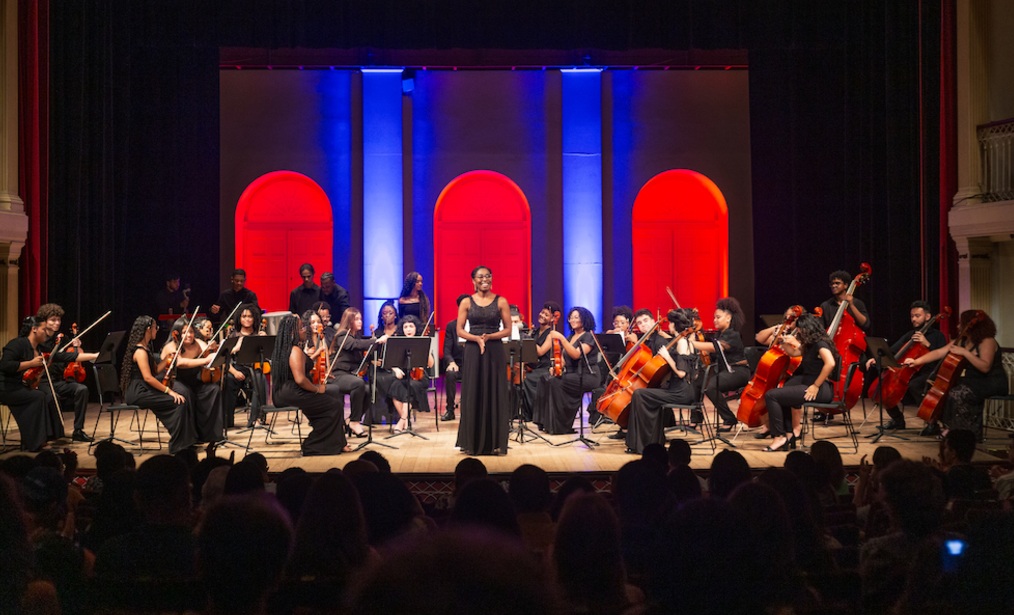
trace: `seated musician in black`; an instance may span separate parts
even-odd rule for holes
[[[530,365],[531,371],[525,374],[522,385],[523,401],[522,411],[526,421],[531,421],[533,416],[533,409],[539,386],[544,380],[551,377],[552,359],[552,339],[549,335],[562,312],[560,305],[552,301],[546,301],[538,314],[538,328],[531,331],[531,336],[535,340],[538,354],[538,361]]]
[[[444,364],[444,378],[446,409],[441,417],[442,421],[456,420],[455,410],[457,406],[457,386],[461,376],[460,368],[463,357],[463,346],[459,342],[456,334],[457,318],[446,324],[441,358]],[[460,306],[461,301],[470,295],[461,293],[456,300],[456,305]]]
[[[745,321],[745,317],[738,301],[732,297],[726,297],[718,300],[713,320],[715,329],[720,333],[715,341],[692,340],[692,345],[699,351],[708,353],[712,364],[711,372],[706,374],[707,379],[705,393],[722,419],[723,425],[718,428],[718,432],[729,432],[737,422],[737,416],[730,409],[723,393],[740,389],[748,383],[751,376],[740,331]]]
[[[692,381],[697,356],[687,339],[681,337],[671,351],[666,346],[673,341],[654,335],[654,345],[663,342],[661,346],[653,348],[656,356],[664,359],[671,374],[660,388],[641,388],[633,392],[628,415],[628,427],[625,439],[628,453],[642,453],[645,446],[652,443],[665,444],[664,427],[674,424],[674,414],[668,410],[662,411],[665,404],[689,404],[697,400]],[[683,308],[670,311],[667,315],[668,331],[675,336],[692,327],[696,316],[696,310]]]
[[[639,338],[650,331],[652,332],[643,342],[651,350],[653,355],[668,342],[667,337],[660,333],[656,327],[656,322],[650,311],[646,309],[639,309],[633,316],[633,328],[625,333],[625,340],[630,344],[636,343]],[[593,390],[589,410],[589,423],[595,425],[598,421],[598,403],[607,388],[603,386]],[[627,436],[627,431],[621,426],[618,431],[607,437],[611,439],[624,440]],[[613,365],[613,372],[618,375],[623,370],[623,365]],[[607,375],[607,384],[612,377]]]
[[[351,436],[364,437],[366,433],[361,425],[368,407],[366,383],[359,374],[361,369],[365,370],[364,354],[371,349],[386,342],[388,336],[382,335],[377,338],[362,336],[363,324],[362,315],[358,308],[346,308],[341,318],[332,346],[335,357],[332,373],[334,384],[342,395],[349,394],[350,412],[346,433]]]
[[[93,438],[85,433],[84,428],[89,394],[86,386],[73,377],[64,376],[68,363],[64,361],[54,360],[43,373],[39,388],[47,397],[47,401],[51,401],[54,391],[58,399],[60,405],[53,405],[51,409],[63,411],[73,410],[74,416],[72,440],[76,442],[92,442]],[[39,345],[40,352],[50,353],[57,349],[57,335],[60,331],[64,309],[53,302],[41,305],[36,314],[36,320],[45,325],[48,338]],[[56,356],[76,355],[76,361],[93,361],[98,357],[97,353],[74,352],[68,347],[65,352],[60,353]],[[62,416],[56,414],[56,422],[62,425]],[[63,340],[59,342],[61,348],[72,340]],[[80,347],[80,340],[73,343]]]
[[[920,331],[933,317],[931,306],[925,301],[919,300],[912,303],[910,309],[910,318],[913,328],[896,341],[891,347],[892,353],[896,355],[907,343],[919,344],[931,351],[944,346],[947,342],[944,335],[939,329],[931,327],[924,333]],[[901,403],[917,406],[921,401],[926,383],[933,370],[933,364],[928,364],[921,367],[909,382],[906,392]],[[891,419],[883,425],[886,430],[906,429],[905,417],[899,406],[895,405],[885,410]],[[865,366],[867,374],[865,382],[871,382],[877,375],[876,358],[868,358]],[[877,391],[870,391],[873,400],[877,402]]]

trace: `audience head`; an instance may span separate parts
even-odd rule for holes
[[[226,477],[224,488],[224,495],[239,495],[254,492],[261,492],[265,490],[264,474],[256,461],[248,460],[245,459],[231,467]]]
[[[943,461],[949,465],[956,463],[970,463],[975,452],[976,440],[976,436],[972,431],[964,429],[950,429],[944,437],[941,449],[944,457]]]
[[[692,451],[689,443],[682,439],[674,439],[669,442],[668,455],[668,463],[670,468],[674,468],[680,465],[690,465],[692,455]]]
[[[892,463],[903,458],[900,453],[894,446],[878,446],[874,451],[872,458],[874,469],[880,472]]]
[[[907,460],[901,460],[890,465],[880,476],[880,487],[883,498],[888,507],[892,519],[900,530],[906,534],[917,537],[927,536],[938,528],[941,522],[945,504],[943,489],[939,478],[924,464]]]
[[[656,518],[667,510],[675,502],[665,485],[665,476],[653,465],[643,460],[635,460],[625,464],[613,477],[612,492],[618,515],[623,524],[642,523]]]
[[[450,519],[451,525],[457,528],[482,528],[495,531],[506,536],[521,539],[521,532],[514,506],[510,498],[500,485],[488,478],[470,481],[457,495]]]
[[[668,470],[669,460],[667,452],[663,444],[657,443],[649,443],[642,451],[642,459],[657,469],[664,475]]]
[[[402,481],[394,475],[377,472],[355,474],[350,477],[358,491],[367,525],[368,537],[371,545],[380,546],[395,538],[402,536],[413,529],[413,523],[419,511],[418,502]],[[364,460],[356,460],[356,462],[369,463]]]
[[[518,513],[527,513],[546,512],[551,502],[552,496],[550,486],[549,475],[542,469],[532,464],[525,464],[518,467],[511,475],[509,480],[508,493],[510,499]]]
[[[308,492],[302,514],[296,528],[292,555],[289,565],[289,575],[299,578],[309,576],[343,581],[355,570],[364,565],[369,549],[367,538],[366,523],[358,493],[350,480],[339,471],[329,471],[316,478]]]
[[[556,527],[555,539],[551,552],[552,567],[567,602],[576,612],[620,612],[626,605],[624,564],[621,550],[619,521],[608,502],[600,494],[574,494],[565,504]]]
[[[297,467],[286,468],[277,478],[276,495],[279,502],[287,512],[293,525],[297,524],[301,515],[308,492],[314,481],[314,477],[301,468]]]
[[[374,464],[381,473],[391,473],[391,466],[388,460],[379,452],[372,450],[367,450],[360,455],[359,459],[368,461]]]
[[[743,456],[738,452],[727,449],[716,454],[711,467],[711,471],[708,481],[710,496],[724,499],[728,497],[736,487],[743,483],[750,481],[752,477],[749,465]]]
[[[52,530],[59,530],[67,514],[67,505],[68,485],[61,472],[55,468],[44,466],[37,466],[30,471],[20,480],[22,501],[26,512],[32,517],[35,526]]]
[[[154,523],[187,523],[191,509],[191,488],[189,472],[183,462],[171,455],[158,455],[147,460],[140,465],[135,474],[135,499],[139,512],[146,521]]]
[[[456,465],[454,473],[455,479],[455,492],[459,493],[464,486],[473,480],[485,478],[489,475],[486,466],[479,459],[472,457],[465,457]]]
[[[219,465],[210,469],[206,476],[201,489],[200,507],[205,510],[215,505],[225,494],[225,485],[232,466],[228,465]]]
[[[199,575],[206,589],[213,612],[248,613],[261,611],[267,597],[276,587],[289,554],[292,532],[287,516],[274,499],[264,494],[225,497],[205,514],[197,534],[197,560]]]
[[[702,492],[701,483],[696,473],[687,465],[682,464],[676,466],[669,471],[666,477],[666,483],[669,489],[675,497],[677,502],[681,505],[689,501],[702,497]]]
[[[820,472],[827,481],[832,489],[837,490],[845,480],[845,472],[842,459],[839,451],[835,444],[827,440],[817,440],[813,444],[810,450],[810,454]]]
[[[556,493],[549,510],[551,518],[555,521],[557,521],[567,500],[574,495],[585,493],[596,493],[594,485],[586,478],[580,475],[571,475],[561,484]]]
[[[349,478],[354,480],[356,477],[362,474],[378,474],[380,471],[376,464],[361,457],[349,462],[344,466],[343,471]]]

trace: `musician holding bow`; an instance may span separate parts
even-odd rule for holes
[[[62,417],[60,411],[72,408],[74,413],[72,440],[78,442],[90,442],[94,440],[84,432],[85,420],[89,395],[87,386],[72,378],[64,377],[69,361],[53,360],[48,369],[43,371],[39,388],[50,401],[55,393],[57,399],[55,403],[51,401],[52,409],[57,411],[57,417],[62,427]],[[64,313],[63,308],[53,302],[41,305],[36,314],[36,320],[44,323],[48,339],[40,344],[39,350],[44,353],[51,353],[57,350],[58,338]],[[73,358],[69,362],[93,361],[98,357],[98,353],[70,352],[59,352],[55,356],[59,358],[68,355]],[[80,341],[74,340],[75,346],[80,346]]]

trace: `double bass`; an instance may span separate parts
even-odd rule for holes
[[[858,401],[862,393],[863,383],[862,372],[857,371],[850,382],[848,390],[844,390],[850,365],[857,362],[866,349],[866,334],[857,326],[853,317],[847,310],[849,302],[842,301],[827,331],[827,336],[833,340],[840,359],[840,374],[834,385],[834,397],[844,402],[846,409],[851,409]],[[852,295],[859,286],[868,282],[872,273],[871,266],[867,263],[861,263],[859,274],[854,277],[845,294]]]
[[[941,360],[930,388],[919,406],[918,417],[931,424],[938,420],[944,406],[943,402],[957,378],[961,374],[967,363],[967,359],[963,356],[954,352],[950,352]],[[968,332],[985,318],[984,312],[978,311],[961,330],[953,343],[960,346],[967,337]]]
[[[898,406],[908,389],[911,379],[921,370],[920,366],[903,365],[897,368],[886,368],[882,378],[875,379],[870,386],[871,398],[882,402],[885,408],[892,408]],[[895,360],[902,364],[907,358],[916,359],[928,353],[929,349],[923,345],[911,339],[902,346],[894,356]],[[918,332],[924,335],[938,320],[947,319],[951,314],[951,307],[944,307],[941,313],[934,316],[921,327]]]
[[[741,395],[737,415],[738,421],[752,428],[762,425],[761,417],[766,413],[766,402],[764,396],[768,391],[778,387],[785,376],[792,358],[784,352],[780,345],[781,338],[794,324],[797,318],[805,312],[803,306],[795,305],[789,309],[783,322],[779,326],[766,351],[759,361],[756,371]]]

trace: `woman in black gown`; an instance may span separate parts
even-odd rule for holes
[[[488,267],[478,266],[471,273],[475,292],[459,304],[456,335],[465,340],[461,376],[461,413],[456,445],[464,453],[477,455],[506,454],[509,431],[510,411],[507,396],[506,363],[505,352],[501,340],[510,334],[510,312],[508,300],[492,293],[492,274]],[[467,321],[470,330],[464,330]]]
[[[423,288],[423,277],[417,272],[410,272],[406,277],[398,301],[398,317],[402,318],[409,315],[416,316],[421,322],[426,322],[430,314],[430,302]]]
[[[539,385],[536,398],[534,422],[545,432],[551,434],[565,434],[574,432],[573,423],[580,409],[583,395],[599,386],[601,380],[597,366],[599,355],[594,336],[595,320],[590,311],[583,307],[574,307],[569,310],[567,320],[572,332],[570,339],[556,330],[549,334],[562,345],[564,360],[564,374],[558,378],[548,378]]]
[[[309,420],[312,430],[302,443],[303,456],[320,455],[334,455],[351,451],[344,434],[344,399],[337,385],[313,384],[309,376],[310,363],[302,347],[307,337],[307,325],[297,316],[286,317],[280,322],[272,359],[272,377],[273,399],[276,406],[293,406],[299,408]]]
[[[730,409],[724,393],[742,388],[749,382],[751,375],[749,364],[746,358],[744,344],[740,332],[746,319],[738,301],[731,296],[717,300],[716,308],[713,319],[714,325],[719,334],[715,341],[692,341],[693,346],[699,351],[709,353],[713,365],[707,379],[707,386],[705,393],[722,419],[723,425],[717,429],[721,432],[729,432],[738,422],[737,416]]]
[[[186,328],[186,320],[182,318],[177,320],[172,329],[172,333],[180,332],[182,341],[178,346],[172,335],[162,350],[161,356],[164,361],[170,353],[179,352],[176,367],[176,376],[172,389],[184,396],[189,402],[192,410],[198,441],[215,444],[225,438],[221,405],[221,386],[215,382],[202,382],[201,377],[202,368],[210,364],[213,359],[213,349],[208,350],[208,343],[201,338],[205,335],[211,336],[202,332],[205,327],[212,327],[209,319],[195,319],[193,326]]]
[[[140,316],[134,321],[130,334],[120,373],[121,388],[124,392],[124,402],[150,409],[163,424],[170,434],[169,453],[176,454],[197,443],[197,435],[190,403],[185,396],[155,378],[156,363],[151,347],[158,331],[158,323],[150,316]]]

